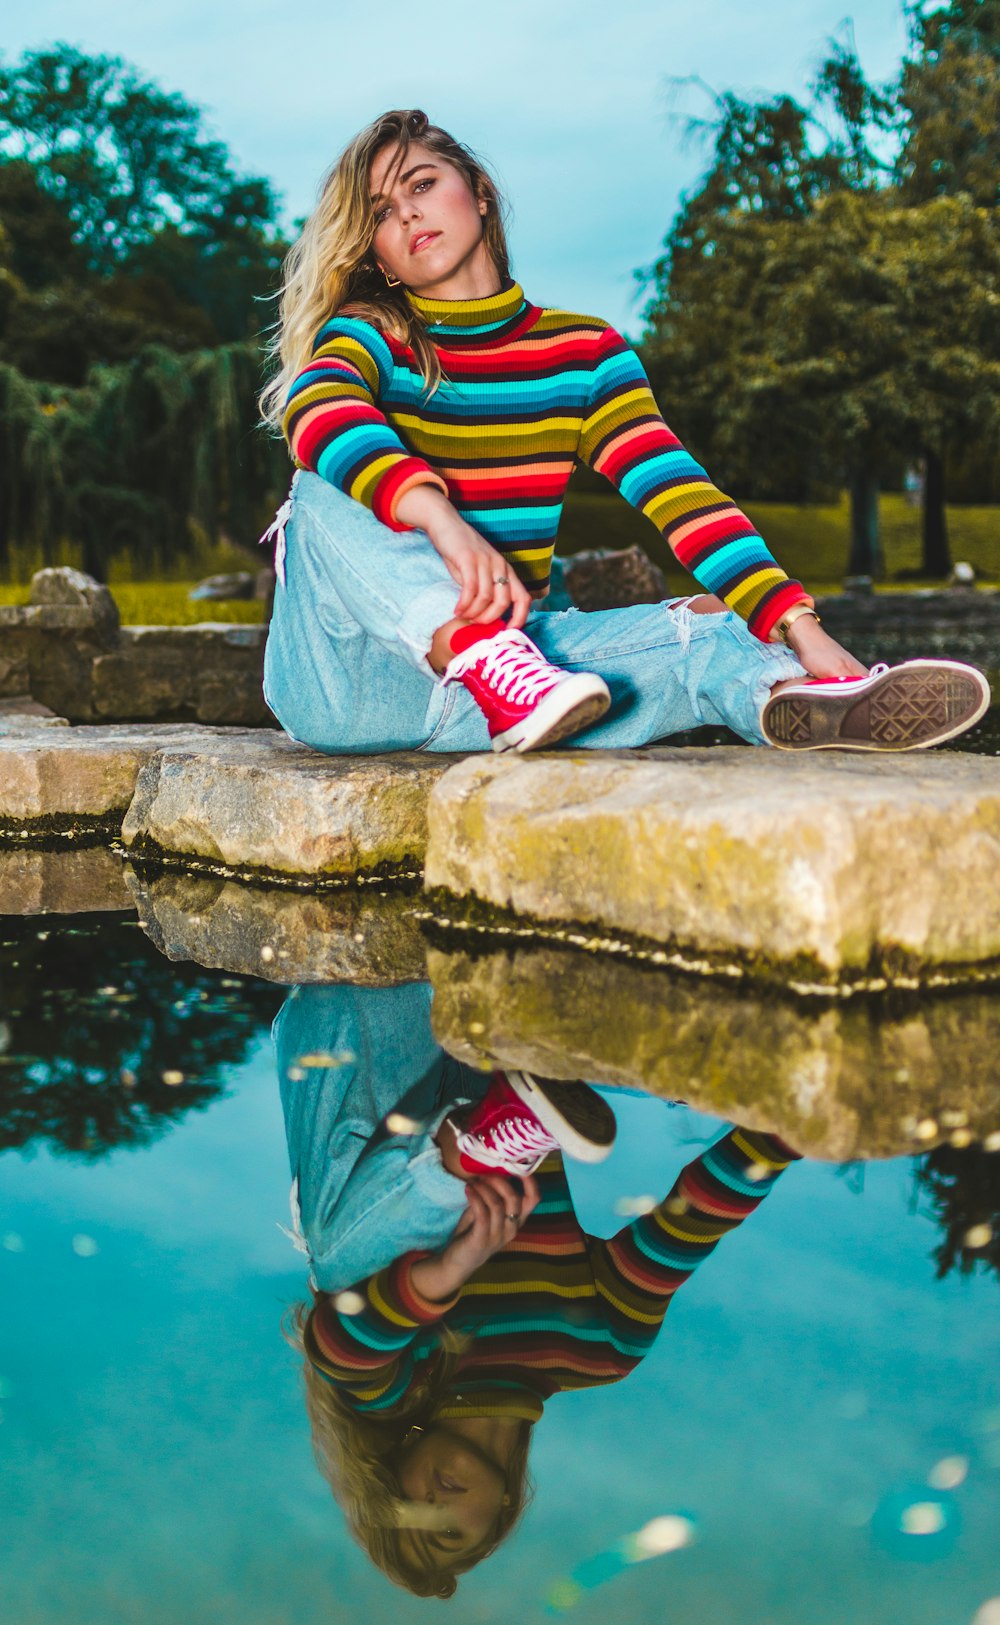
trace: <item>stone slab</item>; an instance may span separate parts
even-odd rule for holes
[[[117,832],[133,796],[141,767],[170,744],[202,748],[225,737],[234,749],[244,748],[257,738],[257,731],[171,725],[58,726],[59,719],[40,719],[36,725],[24,719],[12,719],[0,728],[0,827],[17,836],[21,826],[63,828],[78,820]]]
[[[537,948],[477,955],[429,949],[428,966],[434,989],[432,1016],[435,1035],[447,1050],[473,1066],[524,1069],[542,1075],[641,1088],[749,1127],[776,1132],[809,1155],[835,1161],[890,1156],[922,1150],[955,1137],[959,1145],[1000,1131],[1000,999],[992,992],[968,992],[896,1002],[896,1009],[858,1000],[806,1003],[665,973],[621,959],[610,960],[568,950]]]
[[[170,854],[236,871],[241,878],[280,876],[316,883],[344,881],[368,872],[417,876],[422,868],[427,836],[427,805],[431,790],[454,758],[402,752],[385,757],[329,757],[295,744],[283,734],[259,730],[235,747],[223,741],[161,750],[138,774],[134,799],[122,826],[123,840],[138,854]]]
[[[69,914],[129,910],[133,908],[132,898],[124,882],[122,860],[108,848],[91,846],[77,849],[43,850],[27,848],[0,848],[0,915]]]
[[[143,929],[160,951],[172,960],[186,960],[233,973],[253,975],[282,984],[341,983],[378,987],[426,979],[425,947],[417,917],[417,899],[381,893],[371,886],[308,894],[181,873],[141,874],[125,864],[125,883]]]
[[[953,752],[926,752],[893,757],[829,752],[804,755],[733,747],[610,753],[568,751],[524,757],[467,757],[438,782],[431,798],[426,880],[435,910],[446,915],[534,923],[550,931],[580,927],[580,936],[645,943],[700,971],[780,977],[804,991],[852,982],[860,987],[967,976],[1000,958],[1000,760]]]

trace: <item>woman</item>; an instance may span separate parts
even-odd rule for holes
[[[304,1371],[314,1450],[355,1537],[387,1576],[421,1595],[452,1596],[458,1576],[488,1556],[511,1530],[528,1497],[527,1464],[532,1429],[556,1394],[623,1381],[651,1350],[676,1292],[722,1240],[754,1211],[798,1154],[774,1136],[734,1127],[682,1171],[663,1201],[606,1240],[586,1234],[576,1216],[560,1157],[554,1155],[518,1185],[501,1175],[480,1175],[467,1183],[467,1213],[446,1245],[433,1252],[414,1250],[339,1295],[316,1290],[312,1307],[299,1305],[289,1336],[305,1353]]]
[[[636,746],[703,723],[725,723],[745,738],[789,747],[916,748],[949,739],[978,720],[990,700],[986,681],[975,669],[946,661],[916,661],[870,673],[823,631],[806,589],[783,574],[747,517],[718,490],[664,424],[636,356],[611,327],[595,318],[533,306],[510,276],[499,192],[479,160],[419,111],[394,111],[362,130],[332,169],[314,213],[289,257],[276,348],[280,367],[261,400],[265,417],[285,433],[298,468],[291,496],[276,519],[278,584],[265,661],[265,696],[289,734],[323,751],[536,749],[574,733],[588,747]],[[707,594],[687,601],[586,614],[541,614],[565,487],[577,457],[604,475],[655,523]]]

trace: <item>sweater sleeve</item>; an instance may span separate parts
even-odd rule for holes
[[[799,1156],[776,1137],[736,1127],[683,1169],[667,1197],[656,1207],[606,1241],[589,1238],[588,1250],[597,1290],[613,1342],[621,1354],[636,1361],[649,1351],[674,1295],[726,1234],[738,1227],[758,1207],[787,1166]]]
[[[631,504],[653,521],[680,562],[707,592],[718,595],[749,624],[751,632],[766,642],[778,620],[796,603],[814,603],[800,583],[788,579],[745,514],[718,489],[665,423],[658,409],[639,358],[616,331],[608,327],[601,330],[579,450],[582,461],[608,478]]]
[[[346,1293],[319,1294],[307,1321],[304,1340],[307,1358],[324,1378],[368,1408],[384,1411],[404,1396],[411,1374],[410,1346],[420,1330],[444,1317],[457,1298],[443,1304],[424,1299],[412,1282],[412,1268],[426,1253],[413,1250]]]
[[[408,529],[396,520],[396,506],[405,492],[417,484],[430,484],[449,494],[445,480],[422,459],[410,453],[379,407],[380,396],[393,371],[391,353],[384,337],[368,321],[336,316],[319,331],[310,360],[291,385],[282,426],[296,465],[313,471],[369,508],[381,522],[396,530]]]

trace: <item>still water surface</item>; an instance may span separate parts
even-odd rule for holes
[[[999,1207],[1000,1155],[962,1144],[861,1162],[794,1161],[700,1264],[678,1289],[661,1328],[624,1379],[551,1395],[531,1431],[529,1466],[536,1493],[518,1528],[443,1601],[414,1598],[389,1583],[356,1545],[312,1458],[299,1355],[281,1336],[285,1311],[309,1299],[308,1261],[288,1239],[290,1163],[327,1166],[332,1118],[315,1103],[351,1096],[361,1121],[441,1068],[446,1090],[461,1072],[432,1034],[429,987],[289,988],[162,958],[130,919],[8,922],[0,931],[4,1005],[0,1075],[0,1459],[3,1465],[0,1618],[22,1625],[148,1625],[407,1620],[441,1615],[459,1621],[689,1621],[704,1625],[833,1625],[884,1620],[919,1625],[996,1625],[985,1604],[1000,1596],[1000,1293],[996,1246],[981,1231]],[[601,1165],[565,1162],[576,1220],[587,1237],[627,1232],[732,1126],[684,1104],[604,1084],[617,1116],[617,1144]],[[275,1052],[270,1023],[290,996],[297,1053]],[[661,1023],[671,984],[649,981]],[[681,1075],[660,1096],[689,1097]]]

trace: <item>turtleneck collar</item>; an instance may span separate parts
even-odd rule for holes
[[[498,293],[481,298],[465,300],[431,299],[405,289],[407,301],[426,324],[429,336],[438,343],[454,341],[492,339],[502,337],[520,321],[528,307],[522,289],[518,282],[508,282]]]

